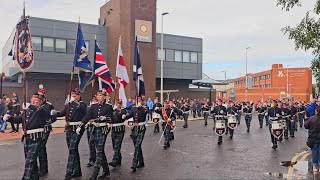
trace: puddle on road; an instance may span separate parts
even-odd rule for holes
[[[249,150],[247,148],[243,148],[239,147],[237,148],[231,148],[227,149],[227,151],[240,152],[246,152]]]

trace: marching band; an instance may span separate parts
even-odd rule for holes
[[[174,133],[177,117],[181,117],[184,122],[183,128],[188,128],[188,120],[190,112],[194,111],[194,115],[204,120],[204,125],[208,126],[208,119],[212,114],[213,122],[213,129],[218,137],[218,145],[223,144],[223,135],[229,135],[229,139],[233,139],[234,131],[240,124],[241,114],[243,114],[246,123],[247,131],[249,134],[253,113],[257,112],[260,129],[261,129],[266,118],[274,150],[279,146],[276,144],[284,139],[294,138],[294,134],[297,130],[297,126],[303,124],[306,113],[305,103],[273,101],[269,107],[268,102],[261,102],[255,106],[251,103],[247,102],[243,103],[230,101],[225,105],[221,99],[219,99],[211,104],[208,100],[199,101],[195,104],[200,104],[200,108],[195,110],[191,106],[193,100],[165,101],[163,106],[155,98],[153,108],[149,109],[142,98],[138,98],[137,103],[123,109],[121,98],[113,104],[108,96],[107,92],[103,89],[97,92],[90,103],[89,108],[81,99],[81,94],[78,87],[72,91],[70,99],[62,111],[55,110],[53,105],[48,101],[43,88],[32,96],[31,103],[23,106],[27,113],[26,135],[23,136],[25,142],[25,151],[26,161],[23,179],[37,179],[48,174],[48,165],[45,146],[49,135],[52,130],[52,123],[56,121],[57,117],[62,117],[66,116],[66,140],[69,154],[65,179],[77,178],[82,176],[80,158],[78,147],[82,136],[86,130],[89,145],[90,157],[87,167],[94,166],[93,173],[90,179],[102,179],[110,175],[109,166],[114,167],[121,166],[122,157],[121,152],[122,143],[125,133],[126,126],[131,128],[131,137],[134,147],[134,155],[131,168],[133,172],[145,166],[142,150],[142,144],[145,134],[148,121],[146,120],[148,111],[152,112],[152,121],[154,124],[154,133],[159,133],[161,124],[163,132],[161,136],[164,140],[163,148],[166,150],[170,148],[170,143],[174,138]],[[109,133],[111,134],[113,153],[112,161],[108,164],[105,152],[105,145],[107,137]],[[44,160],[40,161],[40,167],[38,170],[37,158],[41,159],[39,154],[43,154]],[[99,177],[101,167],[103,171]],[[21,119],[24,114],[20,114]],[[6,115],[5,118],[11,118]]]

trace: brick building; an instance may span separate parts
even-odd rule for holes
[[[308,68],[289,68],[285,67],[281,64],[273,64],[271,69],[264,71],[252,74],[248,74],[248,85],[247,100],[252,101],[250,100],[258,101],[270,99],[279,99],[285,97],[292,97],[296,100],[303,101],[308,101],[312,92],[312,71]],[[236,98],[237,101],[241,101],[246,100],[246,81],[245,76],[234,79],[234,83]]]
[[[150,97],[161,96],[155,92],[160,89],[160,34],[156,34],[156,15],[157,5],[156,0],[109,0],[100,9],[99,24],[85,24],[81,23],[82,29],[89,53],[89,57],[94,57],[94,44],[96,35],[100,48],[107,61],[110,71],[114,78],[116,73],[116,65],[119,37],[121,36],[122,49],[130,80],[130,84],[126,88],[126,93],[128,98],[134,96],[134,83],[132,79],[132,69],[134,57],[134,45],[137,32],[149,34],[148,41],[140,41],[139,46],[141,61],[143,70],[146,89],[146,97]],[[26,74],[28,95],[37,90],[39,84],[43,84],[49,98],[58,108],[62,108],[69,88],[70,75],[72,67],[73,57],[77,27],[78,23],[65,21],[48,19],[31,16],[29,20],[35,59],[33,67]],[[195,98],[209,97],[209,93],[198,90],[189,89],[189,84],[192,84],[192,80],[202,79],[202,39],[193,37],[165,34],[164,37],[164,90],[178,90],[180,93],[173,93],[169,96],[173,98],[187,97],[189,93]],[[11,57],[7,55],[11,48],[15,32],[14,30],[2,50],[2,71],[8,76],[16,79],[16,83],[21,85],[21,79],[22,75],[16,63]],[[91,94],[91,88],[87,87],[84,93],[84,101],[89,102]],[[12,94],[12,88],[5,87],[2,92]],[[74,77],[73,87],[76,87],[78,83],[78,78],[76,74]],[[142,23],[146,23],[142,29],[138,29]],[[93,91],[97,91],[98,87],[97,82]],[[114,97],[114,93],[110,95]]]

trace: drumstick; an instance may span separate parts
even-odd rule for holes
[[[159,145],[161,141],[163,136],[164,136],[164,133],[168,124],[167,122],[164,130],[162,134],[158,143]]]

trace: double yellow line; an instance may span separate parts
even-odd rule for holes
[[[302,152],[297,154],[292,158],[291,162],[299,161],[297,160],[300,158],[299,162],[300,161],[305,161],[310,155],[311,157],[311,153],[308,151],[304,151]],[[292,166],[290,166],[288,170],[288,173],[287,180],[292,180],[293,178],[294,167]]]

